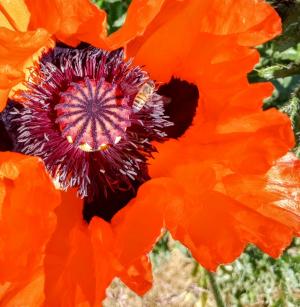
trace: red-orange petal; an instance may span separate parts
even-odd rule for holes
[[[130,5],[128,9],[126,19],[124,25],[118,30],[112,34],[107,38],[107,46],[111,49],[116,49],[125,46],[129,42],[135,38],[143,35],[147,27],[160,12],[161,8],[165,1],[166,0],[155,0],[151,1],[143,0],[133,0]]]
[[[92,306],[95,302],[95,285],[94,262],[91,239],[90,238],[88,228],[82,218],[82,200],[77,198],[75,191],[70,191],[62,194],[62,202],[55,212],[57,216],[57,226],[45,250],[44,268],[45,272],[45,306],[75,306],[80,303],[89,302]]]
[[[35,31],[21,32],[12,31],[5,28],[0,28],[0,41],[1,45],[0,54],[0,65],[11,65],[17,68],[23,68],[24,62],[28,59],[37,51],[42,47],[47,45],[49,39],[49,35],[44,29],[39,29]]]
[[[141,296],[151,289],[153,280],[152,273],[152,268],[150,260],[147,255],[144,255],[134,263],[128,268],[123,271],[120,277],[120,278],[128,287],[139,295]]]
[[[58,0],[49,0],[43,1],[43,6],[39,0],[25,0],[31,14],[31,18],[29,28],[33,30],[39,28],[44,28],[58,39],[69,45],[77,45],[82,41],[87,42],[96,46],[102,44],[103,40],[106,36],[106,13],[102,10],[98,9],[97,6],[88,0],[66,0],[62,1]]]
[[[226,176],[223,180],[227,193],[233,198],[263,215],[278,222],[286,225],[292,230],[294,234],[299,234],[300,228],[300,209],[299,202],[300,198],[299,189],[299,174],[300,164],[298,159],[293,154],[289,153],[284,157],[278,160],[274,165],[267,173],[262,175],[252,174],[248,175],[242,174],[233,174]]]
[[[17,69],[10,65],[1,65],[0,68],[0,89],[5,89],[13,87],[15,85],[23,80],[25,76],[25,74],[21,71]]]
[[[44,275],[41,266],[36,273],[27,280],[22,282],[12,283],[6,282],[1,288],[0,284],[0,299],[1,306],[5,307],[22,306],[42,306],[44,301],[44,293],[43,289],[44,283]],[[1,292],[2,287],[2,294]]]
[[[265,112],[248,109],[248,116],[242,107],[237,113],[237,118],[234,112],[227,116],[221,117],[217,123],[214,119],[211,123],[200,121],[195,123],[179,141],[173,141],[159,146],[159,155],[151,162],[150,171],[152,177],[163,176],[169,176],[182,186],[191,200],[185,208],[181,224],[173,235],[191,249],[192,253],[200,263],[210,269],[215,269],[218,264],[234,260],[241,252],[247,243],[251,242],[256,244],[272,256],[278,256],[289,243],[293,234],[297,233],[297,228],[295,224],[299,223],[299,208],[288,213],[275,202],[277,192],[267,184],[267,173],[276,160],[294,145],[289,119],[275,110]],[[295,178],[292,189],[285,182],[282,177],[277,176],[277,186],[283,185],[284,195],[289,203],[300,183]],[[290,165],[289,172],[294,173],[294,166]],[[276,236],[272,236],[272,231],[277,232]],[[276,218],[271,215],[277,216],[286,218]],[[173,152],[177,153],[175,158]]]
[[[217,50],[212,53],[207,50],[203,43],[206,45],[205,37],[214,36],[216,41],[222,42],[225,38],[236,42],[227,51],[233,53],[239,45],[243,45],[252,46],[263,42],[270,39],[280,33],[281,27],[280,19],[271,6],[262,1],[247,0],[229,1],[225,3],[219,0],[211,1],[204,1],[190,0],[188,1],[165,1],[160,12],[147,28],[143,37],[136,39],[129,43],[128,48],[128,57],[135,56],[135,62],[140,65],[145,65],[152,74],[153,78],[160,81],[167,81],[166,77],[171,73],[177,76],[182,76],[179,74],[182,67],[186,71],[194,72],[199,69],[196,63],[203,58],[203,53],[212,54],[216,54]],[[164,67],[167,73],[162,73],[160,67]],[[272,22],[272,27],[268,26],[270,19]]]
[[[252,242],[274,257],[278,256],[290,242],[293,235],[297,234],[300,225],[299,218],[300,209],[297,204],[299,184],[295,162],[286,162],[279,173],[277,164],[276,168],[277,176],[274,175],[274,171],[270,171],[270,178],[256,175],[249,175],[254,180],[246,182],[242,181],[243,177],[236,178],[235,182],[226,182],[225,189],[221,181],[223,176],[231,178],[230,170],[222,170],[221,165],[214,164],[208,160],[186,164],[176,168],[171,175],[176,180],[177,184],[181,183],[182,195],[185,199],[184,207],[179,218],[180,224],[170,231],[174,238],[179,240],[190,249],[193,255],[203,266],[214,271],[219,264],[231,262],[238,257],[248,243]],[[284,208],[284,199],[286,199],[286,204],[289,208]],[[288,177],[291,181],[291,185],[288,185]],[[273,193],[281,187],[281,191]],[[282,205],[277,202],[281,200]],[[168,211],[164,214],[168,215]]]
[[[5,108],[7,101],[8,96],[10,91],[10,89],[0,89],[0,111],[1,111]]]
[[[0,70],[1,74],[0,83],[0,88],[1,92],[0,99],[0,112],[5,107],[8,94],[13,86],[20,82],[24,77],[24,67],[27,61],[31,59],[34,54],[41,48],[49,44],[50,35],[45,30],[39,29],[35,31],[23,32],[17,32],[4,28],[0,28]]]
[[[184,194],[182,193],[182,189],[178,186],[174,180],[166,178],[159,179],[151,180],[143,185],[139,190],[136,198],[129,204],[115,215],[112,221],[112,226],[115,237],[116,253],[121,264],[125,267],[132,265],[151,250],[153,246],[162,233],[164,227],[171,229],[177,228],[178,218],[182,215]]]
[[[105,297],[105,291],[108,286],[114,277],[118,277],[129,287],[134,291],[141,295],[148,291],[152,285],[151,265],[147,256],[143,253],[136,255],[138,257],[128,262],[124,262],[120,253],[120,247],[119,247],[117,235],[113,226],[98,217],[94,217],[89,225],[92,241],[94,254],[96,283],[96,302],[102,301]]]
[[[94,254],[95,274],[96,303],[99,303],[105,298],[106,290],[112,280],[116,275],[116,270],[121,269],[121,266],[115,258],[114,253],[113,235],[111,225],[102,219],[95,216],[89,224],[90,235]]]
[[[181,229],[174,233],[172,233],[174,238],[179,240],[189,248],[196,259],[198,261],[209,270],[215,270],[219,264],[231,262],[238,257],[248,243],[252,242],[274,257],[279,255],[283,248],[289,244],[292,238],[292,230],[283,224],[279,223],[260,214],[223,195],[217,192],[203,194],[203,198],[198,199],[194,206],[189,206],[186,211],[186,215]]]
[[[41,263],[45,246],[54,230],[56,220],[52,210],[60,203],[59,192],[55,190],[54,186],[45,171],[44,166],[37,158],[29,157],[14,153],[2,152],[0,155],[0,216],[0,282],[19,282],[26,281]]]

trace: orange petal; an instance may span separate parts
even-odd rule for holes
[[[106,290],[113,278],[117,276],[117,271],[123,270],[123,268],[118,261],[115,256],[114,241],[111,225],[100,218],[94,217],[89,225],[94,254],[95,269],[95,273],[96,279],[95,278],[96,290],[96,302],[101,302],[105,298],[106,294]]]
[[[104,11],[99,9],[89,0],[66,0],[62,1],[58,0],[49,0],[43,1],[43,5],[39,0],[25,0],[31,14],[30,29],[44,28],[58,39],[67,44],[74,45],[78,44],[82,41],[87,42],[96,46],[102,43],[105,36],[106,38],[106,15]]]
[[[88,228],[82,217],[82,200],[77,198],[75,191],[70,191],[62,194],[62,204],[56,209],[57,221],[57,226],[46,248],[45,253],[44,267],[45,273],[45,306],[74,306],[79,303],[88,302],[94,305],[95,297],[95,280],[93,252],[90,238]]]
[[[0,293],[0,298],[1,306],[5,307],[20,306],[42,306],[44,299],[44,294],[43,290],[44,284],[44,275],[41,267],[28,281],[21,283],[12,284],[8,283],[4,284],[5,294],[4,292],[2,297]]]
[[[2,0],[0,4],[0,27],[5,27],[12,30],[13,29],[17,31],[27,32],[25,31],[27,31],[28,23],[29,25],[30,14],[26,5],[25,4],[24,0],[16,0],[12,1],[8,0]]]
[[[59,204],[60,198],[51,181],[45,171],[44,166],[37,158],[29,157],[14,153],[0,153],[0,198],[1,202],[0,207],[0,264],[1,268],[0,277],[0,282],[9,281],[14,281],[21,282],[33,273],[36,268],[40,265],[43,255],[44,248],[54,229],[56,220],[52,210]]]
[[[129,43],[128,48],[128,57],[135,56],[135,63],[146,66],[154,79],[166,82],[168,77],[172,75],[183,77],[188,80],[189,78],[180,74],[181,70],[194,72],[199,69],[197,63],[203,58],[203,54],[210,53],[206,48],[206,37],[210,36],[215,37],[215,41],[221,41],[228,39],[232,39],[232,46],[225,51],[233,53],[239,45],[248,45],[252,46],[270,39],[280,33],[280,19],[271,6],[261,1],[248,0],[228,1],[225,3],[218,0],[210,1],[200,1],[196,0],[184,1],[172,1],[165,1],[160,12],[150,24],[142,37],[136,39]],[[160,67],[164,67],[165,73],[161,71]],[[272,20],[272,27],[267,24]],[[198,55],[201,50],[201,56]],[[212,53],[216,54],[217,50]]]
[[[141,296],[151,289],[153,280],[152,275],[152,268],[151,263],[149,259],[146,255],[144,255],[128,268],[129,269],[124,270],[123,274],[120,277],[123,282],[130,288],[139,295]]]
[[[24,79],[25,74],[21,71],[9,65],[1,65],[0,68],[0,89],[5,89],[13,87],[16,84],[22,81],[22,79]]]
[[[219,264],[231,262],[240,255],[248,242],[254,243],[273,256],[278,256],[281,251],[290,243],[292,236],[292,231],[286,226],[271,219],[269,219],[231,199],[217,192],[207,193],[192,206],[188,207],[181,228],[172,234],[174,238],[179,240],[187,246],[191,251],[196,260],[208,269],[215,270]]]
[[[274,109],[273,110],[254,112],[247,115],[231,119],[223,125],[222,122],[216,129],[220,131],[219,140],[224,136],[224,144],[219,147],[222,148],[224,163],[226,159],[230,161],[228,164],[231,170],[241,173],[262,173],[266,171],[273,165],[274,161],[283,155],[294,146],[294,137],[291,128],[291,124],[288,117]],[[225,141],[227,135],[227,145]],[[234,157],[240,157],[236,160]],[[254,165],[253,161],[257,161]]]
[[[270,170],[266,174],[260,175],[229,175],[223,179],[228,194],[233,198],[244,204],[244,205],[254,209],[262,215],[286,225],[296,234],[300,232],[300,209],[299,202],[300,198],[299,189],[299,174],[300,164],[298,159],[290,153],[278,160]]]
[[[161,236],[163,228],[167,226],[170,229],[176,228],[183,209],[183,197],[182,190],[173,180],[164,178],[151,180],[141,186],[135,199],[115,215],[112,221],[112,226],[115,237],[116,250],[118,259],[123,266],[127,267],[133,264],[150,251],[157,240]]]
[[[17,32],[9,30],[5,28],[0,28],[0,71],[1,75],[0,82],[0,111],[4,108],[6,104],[8,94],[13,86],[20,82],[24,76],[24,67],[27,61],[41,48],[48,45],[50,37],[46,31],[41,29],[36,31],[28,32]]]
[[[198,13],[202,15],[200,25],[199,31],[203,31],[220,35],[237,34],[243,39],[243,43],[249,46],[253,45],[257,45],[270,39],[281,33],[281,22],[279,17],[275,10],[269,4],[264,1],[246,0],[230,0],[225,3],[221,0],[207,1],[201,1],[201,4],[195,0],[194,2],[198,9]]]
[[[138,193],[137,198],[119,212],[113,219],[111,225],[98,218],[94,217],[89,226],[91,231],[95,257],[96,269],[96,285],[98,298],[97,301],[102,300],[105,295],[105,290],[113,277],[118,276],[132,289],[141,295],[150,289],[152,283],[151,268],[150,263],[146,255],[151,249],[162,233],[165,226],[171,229],[175,229],[182,212],[183,203],[181,190],[169,179],[157,179],[148,182],[142,186]]]
[[[49,39],[49,35],[46,31],[41,29],[34,31],[24,32],[26,33],[12,31],[1,27],[0,32],[0,41],[1,45],[0,52],[0,65],[11,65],[17,68],[22,68],[25,61],[29,58],[42,47],[47,45]]]
[[[250,157],[255,151],[247,146],[247,141],[244,145],[241,140],[235,140],[237,147],[245,148],[245,152],[235,154],[236,149],[232,143],[217,143],[186,147],[185,141],[177,141],[178,147],[170,147],[170,152],[176,152],[184,161],[176,165],[174,158],[170,163],[171,153],[165,167],[161,173],[167,174],[180,185],[183,190],[182,195],[185,199],[184,209],[181,215],[180,224],[171,231],[172,236],[179,240],[189,248],[196,259],[207,268],[213,270],[220,264],[230,262],[240,255],[246,245],[251,242],[257,245],[273,257],[277,257],[290,242],[292,237],[299,232],[300,223],[299,206],[297,207],[299,184],[295,162],[283,164],[280,171],[271,169],[269,177],[265,177],[270,164],[275,157],[271,157],[266,166],[257,166],[265,156],[261,153],[256,156],[257,160],[247,160],[252,165],[243,165],[239,164],[244,155]],[[263,132],[261,142],[259,133],[255,140],[259,144],[265,141],[266,136]],[[229,169],[227,159],[232,166],[235,162],[239,167]],[[185,152],[180,152],[181,148],[186,148]],[[241,175],[233,174],[239,171]],[[292,210],[291,207],[299,208]],[[291,186],[287,183],[291,181]]]
[[[231,194],[232,198],[228,197],[221,188],[219,182],[220,170],[207,161],[200,162],[188,165],[188,164],[176,169],[172,174],[177,183],[181,183],[185,196],[186,201],[180,223],[177,228],[171,229],[171,233],[174,238],[179,240],[191,250],[194,257],[203,265],[207,268],[213,270],[220,264],[230,262],[240,255],[246,245],[250,242],[257,244],[272,256],[276,256],[289,244],[293,233],[292,222],[288,222],[282,223],[264,213],[264,208],[260,211],[249,204],[250,205],[246,206],[234,198],[234,193]],[[248,189],[257,200],[257,204],[261,204],[262,199],[260,194],[254,187],[249,185]],[[244,195],[245,189],[240,194]],[[269,193],[266,188],[265,194]],[[276,232],[276,236],[271,234]]]
[[[166,0],[156,0],[152,1],[142,0],[133,0],[130,5],[128,9],[126,19],[124,25],[118,30],[112,34],[107,38],[107,44],[110,49],[116,49],[124,46],[130,41],[139,36],[143,35],[148,25],[152,22],[156,15],[160,12],[161,8],[165,1]]]
[[[3,89],[5,90],[0,89],[0,112],[5,108],[7,101],[8,96],[10,91],[10,89]]]
[[[105,290],[114,277],[120,277],[123,282],[134,291],[141,295],[142,295],[151,288],[152,282],[151,265],[146,255],[144,254],[138,255],[136,259],[132,259],[129,264],[124,262],[119,258],[120,254],[114,231],[110,224],[97,217],[94,217],[89,225],[95,257],[96,279],[96,284],[97,302],[102,301],[105,297]]]
[[[289,244],[292,235],[295,231],[295,222],[300,220],[295,214],[291,222],[283,223],[259,211],[236,200],[233,193],[228,197],[227,186],[224,186],[224,178],[237,175],[263,177],[276,160],[293,146],[293,136],[288,118],[274,110],[263,112],[261,108],[263,99],[272,93],[272,88],[269,84],[249,85],[246,75],[260,58],[255,50],[242,46],[256,43],[253,32],[257,31],[262,35],[257,35],[258,40],[268,39],[278,33],[279,20],[277,15],[268,5],[255,1],[241,1],[221,5],[218,1],[201,1],[169,2],[168,10],[173,18],[156,17],[143,37],[129,44],[129,55],[136,53],[135,63],[144,65],[155,79],[166,83],[172,74],[197,84],[200,94],[197,112],[192,125],[179,140],[173,140],[157,146],[159,153],[150,164],[150,173],[152,177],[168,176],[181,185],[189,201],[184,207],[181,223],[171,231],[174,237],[181,240],[190,248],[197,260],[210,269],[215,269],[218,264],[231,261],[240,254],[248,242],[254,242],[273,256],[278,255],[283,248]],[[258,9],[258,14],[254,18],[252,10],[241,16],[242,4]],[[254,189],[253,194],[261,205],[266,199],[258,190]],[[277,24],[271,30],[266,23],[271,16]],[[264,187],[264,191],[271,199],[273,193]],[[167,39],[175,28],[177,36]],[[204,12],[208,13],[202,20],[198,15]],[[185,31],[190,27],[200,31]],[[271,238],[273,228],[277,238]]]
[[[58,223],[54,233],[46,248],[46,254],[44,262],[45,272],[45,306],[58,306],[62,305],[71,306],[97,306],[105,297],[105,293],[106,289],[114,277],[118,275],[121,271],[126,270],[118,261],[115,255],[113,234],[110,224],[99,218],[94,217],[89,225],[83,220],[82,213],[82,200],[77,198],[74,190],[63,194],[62,204],[57,208],[56,213],[58,219]]]
[[[260,111],[255,113],[251,113],[247,116],[239,116],[245,121],[241,121],[240,133],[233,124],[237,119],[233,117],[231,125],[226,126],[227,131],[219,131],[229,133],[215,133],[219,126],[214,121],[203,123],[196,123],[178,140],[169,141],[163,144],[157,144],[158,152],[150,163],[149,169],[151,177],[168,176],[174,176],[173,173],[179,168],[183,168],[187,165],[194,163],[205,164],[210,164],[213,169],[218,165],[224,167],[230,173],[235,172],[247,174],[254,174],[252,173],[264,174],[273,165],[274,161],[286,153],[293,146],[294,142],[289,119],[284,115],[274,110],[265,111]],[[182,183],[186,179],[184,174],[176,179]],[[197,182],[191,186],[196,190],[199,188]],[[223,129],[222,122],[220,120],[220,129]]]

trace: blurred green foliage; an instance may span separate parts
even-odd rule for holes
[[[274,260],[252,245],[248,247],[238,260],[229,265],[222,266],[217,270],[216,278],[225,301],[230,306],[258,306],[289,307],[300,306],[300,239],[295,239],[280,259]],[[290,116],[295,133],[297,144],[294,152],[300,156],[300,0],[270,0],[269,2],[275,7],[282,18],[283,24],[283,34],[270,42],[258,47],[261,57],[260,62],[248,76],[250,82],[258,82],[271,81],[275,87],[273,95],[265,101],[264,108],[276,107]],[[94,0],[94,2],[106,11],[108,15],[109,33],[114,32],[122,25],[126,17],[126,12],[131,0]],[[154,265],[159,265],[161,258],[167,258],[170,251],[169,244],[169,235],[165,234],[155,247],[151,254],[151,258]],[[199,274],[199,284],[205,288],[209,287],[206,271],[195,263],[194,274]],[[175,248],[181,249],[186,255],[191,256],[187,250],[177,242]],[[203,307],[207,299],[207,295],[205,292],[202,301]]]
[[[291,245],[280,258],[276,260],[268,256],[255,247],[251,245],[247,248],[240,258],[230,265],[222,266],[217,270],[217,280],[223,295],[229,306],[246,306],[250,305],[269,306],[277,307],[300,306],[300,240],[295,238]]]
[[[271,1],[282,18],[283,26],[283,31],[282,35],[258,48],[261,55],[261,59],[259,64],[255,68],[249,75],[249,81],[254,82],[271,81],[274,85],[276,89],[273,94],[273,96],[266,100],[264,108],[276,107],[290,116],[294,130],[296,142],[295,152],[300,158],[300,1],[284,0]]]
[[[226,306],[235,307],[249,306],[256,307],[260,306],[281,307],[293,307],[300,306],[300,238],[295,238],[279,259],[274,259],[265,254],[253,245],[249,245],[241,256],[237,260],[230,264],[220,266],[214,275],[216,284],[217,283]],[[164,261],[168,260],[171,250],[175,248],[180,250],[188,257],[192,257],[189,251],[179,242],[174,242],[167,232],[154,248],[151,257],[154,266],[158,266]],[[199,286],[204,289],[211,290],[208,273],[195,261],[194,269],[192,275],[197,277]],[[207,300],[207,292],[203,291],[199,299],[202,307],[206,306]]]
[[[93,0],[93,2],[106,11],[108,16],[107,21],[108,19],[108,33],[112,33],[118,29],[124,22],[126,17],[126,13],[131,0]]]

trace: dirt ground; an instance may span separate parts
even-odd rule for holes
[[[154,283],[152,289],[142,297],[138,296],[117,279],[116,278],[107,291],[107,298],[104,302],[104,307],[152,307],[156,306],[165,307],[202,307],[202,299],[207,296],[207,302],[205,306],[208,307],[216,306],[213,298],[210,292],[199,285],[199,274],[194,275],[195,264],[192,258],[187,257],[178,249],[173,249],[167,258],[162,260],[159,265],[155,266],[154,271]]]

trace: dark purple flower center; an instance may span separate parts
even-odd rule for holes
[[[191,124],[199,96],[197,87],[179,79],[172,79],[170,83],[159,88],[140,67],[133,66],[130,61],[125,61],[123,51],[119,50],[108,52],[87,45],[75,49],[64,46],[59,46],[42,55],[40,61],[32,71],[29,79],[25,84],[25,89],[18,92],[14,101],[10,102],[5,111],[0,114],[0,132],[7,141],[0,143],[0,150],[11,150],[39,157],[43,160],[48,171],[58,186],[64,190],[73,187],[77,188],[79,196],[86,198],[83,215],[88,222],[95,214],[108,220],[134,196],[139,185],[149,179],[147,168],[147,160],[156,150],[152,141],[163,142],[169,136],[175,138],[180,137]]]
[[[62,48],[58,47],[42,56],[39,64],[32,73],[26,85],[26,89],[19,92],[16,99],[20,102],[21,106],[10,111],[16,132],[17,138],[17,150],[23,153],[40,157],[44,160],[47,170],[61,189],[67,189],[71,187],[77,187],[79,196],[93,198],[97,193],[106,194],[110,191],[127,190],[134,189],[136,180],[141,183],[148,179],[146,163],[147,159],[155,149],[151,142],[155,140],[160,142],[165,140],[167,135],[163,130],[172,124],[164,113],[164,97],[157,94],[154,83],[145,72],[125,61],[122,50],[108,52],[91,47],[79,49]]]

